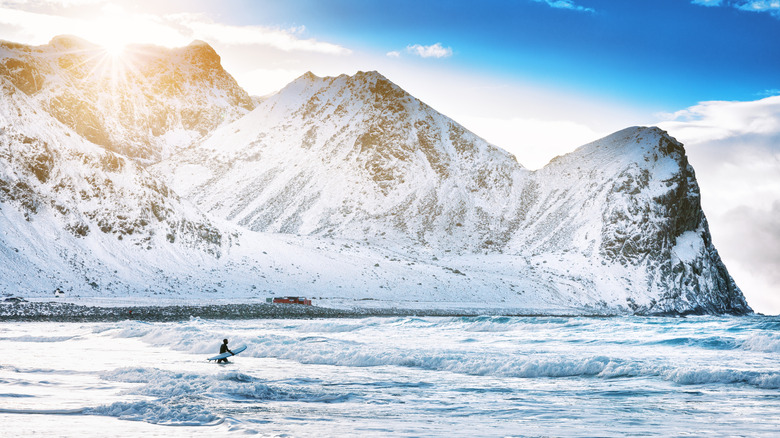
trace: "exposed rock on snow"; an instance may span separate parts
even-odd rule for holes
[[[175,190],[207,211],[257,231],[344,237],[354,239],[379,238],[412,246],[469,253],[503,247],[518,228],[517,211],[524,208],[531,189],[526,183],[530,173],[522,168],[509,153],[489,144],[410,95],[376,72],[359,73],[352,77],[320,78],[308,73],[268,99],[249,115],[212,133],[204,142],[157,166],[155,172],[170,183]]]
[[[61,286],[74,295],[138,296],[209,300],[221,297],[256,299],[271,295],[307,295],[337,307],[524,309],[513,313],[743,313],[751,311],[714,248],[700,203],[698,185],[681,144],[657,128],[631,127],[557,158],[538,172],[525,169],[510,155],[424,104],[375,71],[322,79],[308,73],[256,105],[221,67],[218,54],[201,41],[180,49],[134,47],[126,63],[109,57],[98,47],[71,37],[59,37],[39,48],[0,42],[0,291],[41,295]],[[164,159],[148,171],[138,165]]]
[[[706,221],[700,206],[698,186],[681,144],[657,128],[629,128],[555,159],[541,171],[527,171],[509,154],[489,144],[411,96],[376,72],[322,79],[308,73],[259,105],[251,114],[212,133],[203,143],[157,165],[154,171],[204,210],[254,230],[364,240],[414,254],[506,254],[545,262],[557,292],[607,306],[624,306],[638,312],[739,312],[748,307],[712,245]],[[675,252],[678,238],[688,242],[684,257]]]

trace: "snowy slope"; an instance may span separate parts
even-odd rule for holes
[[[49,297],[55,288],[62,288],[72,300],[87,296],[90,303],[105,298],[128,300],[137,304],[262,300],[275,295],[302,294],[315,297],[320,304],[350,307],[356,304],[381,307],[428,308],[454,307],[475,308],[494,307],[571,313],[568,305],[539,292],[523,299],[503,285],[508,279],[487,267],[464,283],[464,274],[442,261],[411,257],[350,240],[304,238],[248,232],[209,219],[132,161],[89,142],[42,110],[36,101],[0,77],[0,248],[0,293],[36,298]]]
[[[154,162],[193,142],[221,124],[241,117],[255,106],[250,97],[220,65],[220,58],[208,44],[197,41],[183,48],[169,49],[152,46],[130,46],[118,57],[100,47],[72,36],[58,36],[46,45],[35,47],[0,41],[0,75],[9,79],[18,89],[34,98],[47,112],[91,142],[144,162]]]
[[[204,42],[177,49],[138,47],[121,63],[91,44],[67,36],[39,48],[0,42],[0,292],[44,297],[60,286],[73,295],[154,301],[259,301],[273,295],[307,295],[326,305],[419,308],[491,308],[528,313],[625,312],[644,313],[677,312],[744,313],[750,310],[712,245],[694,174],[679,143],[657,128],[629,128],[558,158],[539,171],[525,170],[510,154],[488,143],[412,96],[375,71],[324,79],[308,73],[256,105],[219,65],[219,56]]]
[[[470,252],[502,245],[517,227],[506,219],[515,215],[528,172],[520,166],[510,154],[489,144],[410,95],[376,72],[359,73],[351,77],[320,78],[308,73],[262,103],[246,117],[213,132],[204,142],[153,168],[179,193],[209,212],[254,230],[358,239],[386,240],[390,245],[401,242],[408,250]]]
[[[158,267],[195,255],[203,259],[217,257],[230,245],[231,235],[227,235],[211,221],[132,161],[88,142],[43,111],[34,100],[14,87],[4,78],[0,78],[0,218],[2,222],[2,282],[24,284],[24,280],[46,285],[46,291],[67,283],[76,288],[88,283],[97,288],[110,288],[128,289],[137,275],[147,275]]]
[[[546,289],[550,297],[583,305],[627,308],[638,312],[737,311],[749,309],[712,245],[695,178],[681,145],[658,128],[629,128],[556,159],[540,171],[527,171],[510,155],[484,141],[411,96],[376,72],[322,79],[308,73],[262,103],[247,116],[213,132],[205,141],[153,167],[154,172],[206,211],[253,230],[364,241],[409,255],[433,256],[468,270],[478,269],[483,260],[494,260],[499,277],[517,270],[502,254],[524,267],[521,278],[541,281],[532,290]]]
[[[624,300],[628,307],[642,311],[652,309],[677,312],[695,308],[716,312],[747,307],[744,297],[728,273],[712,243],[706,219],[700,204],[700,193],[693,169],[688,162],[683,146],[660,129],[635,127],[623,130],[557,158],[533,175],[532,182],[535,199],[521,225],[523,231],[514,236],[508,247],[513,252],[529,253],[533,256],[550,259],[560,273],[574,274],[594,291],[593,299]]]

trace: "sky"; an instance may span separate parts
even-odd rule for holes
[[[658,125],[684,143],[702,190],[702,203],[717,249],[755,311],[780,315],[780,0],[438,0],[284,0],[172,0],[109,1],[101,0],[0,0],[0,39],[31,44],[44,44],[57,34],[73,34],[108,47],[140,42],[175,47],[199,39],[210,43],[221,56],[223,65],[251,95],[271,94],[308,70],[323,77],[374,69],[425,102],[487,140],[515,154],[519,162],[530,169],[540,168],[555,156],[623,128],[636,125]]]

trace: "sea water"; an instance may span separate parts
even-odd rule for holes
[[[243,434],[266,436],[696,436],[774,436],[780,435],[780,318],[774,316],[661,318],[623,317],[602,318],[526,317],[414,317],[302,320],[192,320],[175,323],[0,323],[0,436],[220,436]],[[223,366],[205,360],[216,353],[224,337],[235,347],[245,344],[249,349]]]

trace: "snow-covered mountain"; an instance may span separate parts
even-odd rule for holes
[[[179,148],[189,145],[221,124],[240,118],[256,105],[251,98],[221,66],[219,56],[207,43],[196,41],[184,48],[170,49],[152,46],[128,46],[120,56],[74,36],[57,36],[48,45],[32,46],[0,41],[0,76],[4,76],[17,88],[37,101],[44,110],[91,142],[145,163],[155,162]]]
[[[275,293],[305,294],[335,305],[496,307],[526,312],[611,311],[645,313],[678,312],[747,312],[751,311],[714,249],[699,201],[698,186],[681,144],[656,128],[630,128],[583,147],[537,171],[525,170],[510,154],[490,144],[412,96],[375,71],[324,79],[308,73],[264,101],[252,100],[219,65],[219,57],[203,42],[180,49],[135,48],[123,75],[113,76],[100,49],[74,38],[56,38],[47,46],[0,45],[0,291],[43,294],[59,286],[80,294],[215,299],[260,299]]]
[[[48,291],[58,286],[89,284],[96,288],[127,290],[123,283],[138,283],[132,280],[135,275],[156,269],[162,258],[218,258],[230,244],[232,238],[190,204],[179,197],[132,160],[88,142],[40,108],[37,102],[14,86],[5,77],[0,77],[0,225],[0,252],[2,256],[2,279],[6,286],[16,284],[23,288],[45,284]]]
[[[517,229],[516,217],[530,172],[523,169],[509,153],[489,144],[410,95],[376,72],[360,73],[350,77],[319,78],[307,73],[261,104],[250,114],[213,132],[205,141],[156,166],[153,170],[179,193],[209,212],[256,231],[385,240],[391,244],[400,242],[409,249],[464,252],[503,247]]]
[[[748,307],[713,247],[704,215],[700,207],[698,186],[682,145],[657,128],[630,128],[583,147],[534,172],[524,169],[511,155],[491,145],[418,100],[376,72],[360,73],[322,79],[308,73],[265,101],[244,118],[215,130],[205,141],[155,166],[154,170],[176,190],[208,212],[254,230],[369,241],[405,253],[460,256],[504,254],[542,261],[565,293],[613,302],[641,311],[683,311],[694,308],[720,312]]]

